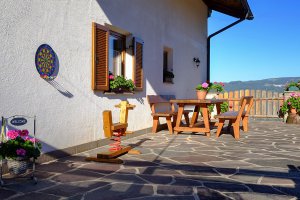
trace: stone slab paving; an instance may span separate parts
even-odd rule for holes
[[[252,121],[250,125],[250,130],[247,134],[241,131],[241,139],[237,142],[230,133],[224,133],[219,138],[215,138],[215,129],[212,132],[210,139],[202,134],[184,133],[176,135],[171,135],[166,131],[162,131],[155,134],[149,133],[123,142],[123,144],[141,144],[134,149],[141,150],[142,155],[131,155],[127,154],[122,156],[123,164],[113,164],[90,162],[83,161],[86,156],[95,156],[95,152],[102,152],[107,146],[37,166],[38,185],[34,185],[32,181],[27,179],[13,179],[6,177],[5,186],[0,189],[0,199],[20,199],[24,200],[29,199],[53,200],[60,199],[89,200],[117,200],[121,199],[134,200],[174,200],[233,199],[239,200],[243,199],[256,200],[272,199],[285,200],[300,199],[300,126],[287,125],[277,121]]]

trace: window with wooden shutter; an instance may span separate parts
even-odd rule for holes
[[[134,48],[134,83],[135,81],[136,90],[142,90],[143,88],[143,42],[142,40],[137,38],[133,38]]]
[[[92,89],[102,91],[111,91],[110,85],[110,81],[113,81],[114,77],[121,76],[126,77],[130,77],[132,72],[132,77],[135,83],[136,90],[143,90],[143,41],[139,39],[135,38],[131,39],[126,37],[132,35],[128,32],[123,31],[120,33],[115,30],[112,30],[108,27],[93,23],[92,26]],[[126,50],[130,49],[129,41],[127,44],[126,39],[129,39],[131,45],[133,44],[132,62],[129,61],[128,66],[125,66]],[[132,67],[132,63],[133,65],[132,70],[127,68]],[[110,75],[112,75],[110,80],[109,81]],[[109,27],[114,28],[113,25]]]
[[[109,90],[109,82],[108,75],[109,71],[108,66],[108,46],[109,34],[109,30],[108,28],[95,23],[93,23],[92,26],[92,89],[95,90],[100,90],[105,91]]]

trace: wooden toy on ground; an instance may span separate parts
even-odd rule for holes
[[[121,103],[115,106],[115,107],[120,108],[120,121],[117,123],[113,123],[112,120],[112,114],[110,110],[107,110],[103,111],[103,126],[104,134],[106,138],[111,138],[114,142],[108,145],[110,146],[110,147],[107,152],[105,152],[97,154],[97,157],[87,157],[86,160],[89,161],[105,162],[112,163],[122,163],[123,161],[118,158],[118,157],[127,153],[136,154],[140,154],[140,152],[136,150],[132,149],[132,147],[130,146],[122,146],[121,143],[121,136],[125,136],[127,134],[132,133],[132,131],[126,131],[128,126],[127,119],[128,121],[128,110],[132,110],[135,106],[130,104],[126,101],[122,101]]]
[[[121,103],[117,105],[115,105],[115,107],[120,108],[120,113],[119,122],[122,123],[126,123],[127,125],[128,117],[128,112],[129,110],[133,110],[135,107],[135,105],[130,104],[126,101],[121,101]],[[131,131],[126,131],[126,128],[124,133],[129,134],[134,133]]]

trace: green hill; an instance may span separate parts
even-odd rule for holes
[[[242,90],[247,89],[262,90],[266,90],[279,92],[283,92],[285,87],[286,83],[293,81],[297,82],[298,81],[300,80],[300,77],[283,77],[279,78],[272,78],[260,80],[246,81],[233,81],[226,83],[225,84],[225,90],[227,91]]]

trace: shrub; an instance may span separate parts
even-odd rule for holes
[[[126,90],[133,91],[135,89],[135,85],[133,81],[130,79],[126,79],[126,78],[122,76],[118,76],[114,77],[111,75],[110,76],[110,89],[115,90]]]

